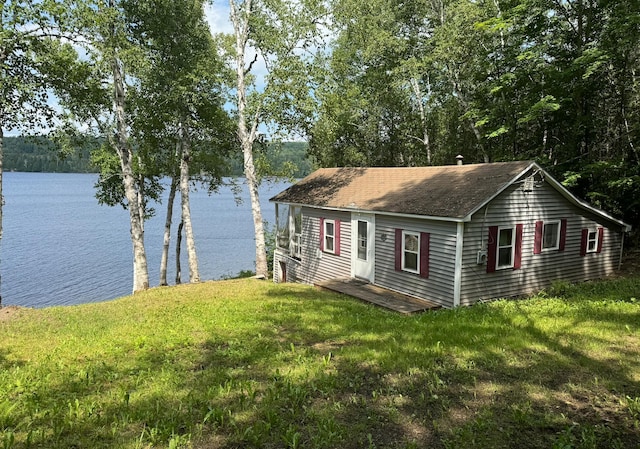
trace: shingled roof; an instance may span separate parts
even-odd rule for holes
[[[535,164],[529,161],[425,167],[333,168],[319,169],[282,192],[273,197],[271,201],[327,208],[382,212],[448,218],[459,220],[469,216],[513,182]]]

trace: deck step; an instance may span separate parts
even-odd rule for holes
[[[316,286],[322,288],[348,295],[373,304],[405,314],[411,314],[441,308],[439,304],[431,301],[418,299],[368,283],[367,281],[355,278],[338,278],[317,283]]]

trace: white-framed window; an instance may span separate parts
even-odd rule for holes
[[[325,219],[323,222],[323,250],[328,253],[335,254],[336,252],[336,224],[335,220],[329,219]]]
[[[498,230],[496,250],[496,269],[508,269],[514,267],[515,245],[515,228],[511,227],[499,227]]]
[[[546,221],[543,223],[542,242],[542,251],[550,251],[559,249],[560,241],[560,236],[561,224],[559,220],[554,221]]]
[[[295,258],[301,258],[302,248],[302,208],[298,206],[292,206],[290,210],[290,227],[291,231],[290,248],[291,255]]]
[[[589,229],[588,232],[587,237],[586,252],[589,253],[597,252],[598,247],[598,243],[599,233],[597,229]]]
[[[298,206],[290,206],[287,204],[276,204],[276,247],[287,252],[293,257],[300,258],[302,249],[302,208]]]
[[[414,273],[420,273],[419,264],[420,256],[419,258],[420,246],[420,233],[409,231],[402,231],[402,270]]]
[[[288,204],[280,204],[276,203],[276,247],[283,250],[290,251],[290,208]]]

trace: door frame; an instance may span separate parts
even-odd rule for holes
[[[375,215],[370,213],[352,212],[351,217],[351,277],[365,279],[372,283],[375,281]],[[364,221],[368,223],[367,236],[367,262],[362,262],[358,257],[358,221]],[[362,267],[366,267],[364,271],[361,270]]]

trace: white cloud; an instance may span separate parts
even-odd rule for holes
[[[213,0],[205,4],[204,11],[206,19],[213,34],[218,33],[233,34],[233,29],[229,15],[229,3],[225,0]]]

